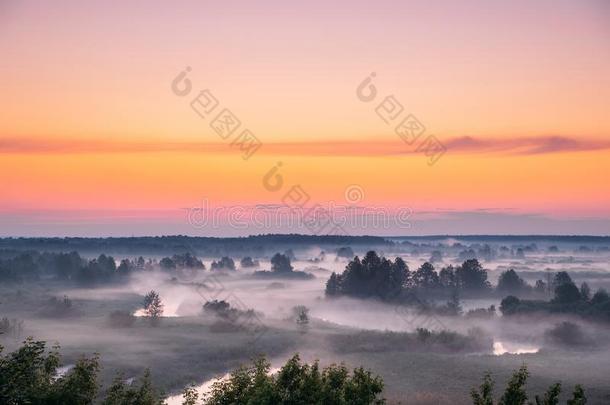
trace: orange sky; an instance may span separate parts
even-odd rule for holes
[[[520,225],[513,233],[610,233],[610,192],[607,179],[610,169],[610,7],[602,1],[517,1],[501,5],[484,1],[450,2],[368,2],[287,4],[283,2],[183,2],[179,6],[158,2],[112,3],[67,1],[58,5],[10,1],[0,3],[0,183],[0,235],[109,234],[109,229],[99,226],[90,214],[104,212],[116,226],[112,234],[147,233],[235,234],[226,230],[194,230],[186,225],[181,211],[205,199],[217,205],[277,204],[291,185],[300,184],[315,202],[345,203],[345,189],[356,184],[364,193],[359,205],[412,208],[414,221],[430,212],[491,213],[513,216]],[[427,128],[415,144],[408,146],[393,132],[398,121],[411,113]],[[210,127],[210,122],[222,108],[229,108],[242,123],[236,132],[224,141]],[[230,143],[247,127],[263,145],[246,161]],[[205,88],[220,102],[212,114],[202,119],[188,104]],[[388,126],[374,110],[390,94],[405,107],[401,115]],[[432,133],[447,150],[433,166],[416,146]],[[284,187],[273,193],[262,187],[263,176],[280,160]],[[496,229],[492,215],[479,218],[463,217],[463,233]],[[374,71],[377,96],[372,102],[362,102],[356,95],[357,86]],[[189,65],[192,89],[186,97],[174,94],[171,82]],[[164,220],[158,227],[140,227],[125,222],[125,211]],[[462,232],[454,226],[426,228],[423,221],[418,228],[388,230],[384,233]],[[552,222],[528,226],[528,215],[542,216]],[[65,225],[66,217],[83,225],[79,229]]]

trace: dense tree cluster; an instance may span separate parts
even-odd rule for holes
[[[506,316],[536,312],[547,312],[570,313],[577,314],[586,317],[603,320],[610,321],[610,298],[608,294],[604,289],[599,289],[591,298],[589,286],[584,282],[579,289],[566,271],[557,272],[552,282],[554,289],[554,296],[551,301],[531,300],[524,300],[512,295],[505,297],[502,301],[500,307],[502,314]]]
[[[428,262],[423,263],[416,271],[411,272],[405,262],[399,257],[392,261],[383,257],[379,257],[375,251],[369,251],[362,260],[358,256],[349,262],[342,274],[332,273],[326,285],[326,295],[330,297],[344,295],[363,298],[372,297],[378,297],[385,300],[390,300],[398,298],[409,292],[422,291],[428,294],[443,294],[450,297],[457,291],[473,294],[481,294],[491,291],[491,286],[487,279],[487,273],[476,259],[469,259],[456,268],[448,266],[437,272],[432,264]]]
[[[384,258],[380,258],[374,251],[369,251],[361,261],[358,256],[349,262],[344,272],[340,275],[333,272],[328,281],[326,287],[326,295],[332,296],[346,295],[356,297],[364,298],[376,296],[389,299],[397,296],[407,285],[410,279],[410,275],[407,265],[401,258],[397,258],[394,262]]]
[[[203,313],[207,315],[211,315],[223,320],[231,322],[237,322],[240,318],[245,319],[251,318],[256,315],[253,309],[246,309],[244,310],[232,307],[231,307],[230,303],[224,300],[212,300],[206,302],[203,306]]]
[[[180,269],[184,268],[205,270],[205,265],[198,258],[187,252],[182,254],[176,254],[171,257],[164,257],[159,263],[160,269],[167,271],[171,271],[175,269]]]

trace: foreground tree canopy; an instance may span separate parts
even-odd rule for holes
[[[122,375],[118,375],[114,382],[109,388],[103,398],[99,395],[100,387],[97,380],[100,367],[98,355],[79,359],[73,367],[62,373],[60,369],[61,361],[57,346],[47,352],[45,342],[28,338],[18,350],[0,357],[0,403],[10,405],[32,404],[39,405],[84,405],[99,402],[105,405],[125,405],[129,404],[152,405],[163,404],[163,396],[153,388],[148,370],[144,375],[139,384],[128,384]]]
[[[185,405],[210,405],[256,404],[263,405],[286,404],[319,405],[357,405],[384,404],[386,400],[382,396],[384,384],[381,378],[360,367],[349,371],[345,365],[333,364],[321,370],[317,361],[312,364],[302,363],[297,353],[277,373],[271,374],[270,363],[263,357],[256,359],[249,365],[240,367],[232,372],[228,378],[216,381],[203,399],[192,387],[185,389],[183,396]],[[61,359],[58,346],[47,351],[45,342],[28,338],[20,348],[11,353],[0,356],[0,403],[10,405],[27,404],[76,405],[98,403],[106,405],[160,405],[165,403],[163,393],[154,388],[151,381],[150,373],[147,369],[138,383],[129,383],[122,374],[118,374],[111,386],[101,391],[98,381],[99,357],[80,358],[70,370],[60,371]],[[513,374],[499,400],[498,405],[558,405],[561,391],[561,383],[554,383],[542,396],[536,395],[533,402],[529,402],[525,387],[529,373],[525,365]],[[487,372],[479,389],[472,389],[471,394],[474,405],[494,405],[494,380]],[[577,385],[566,405],[585,405],[587,401],[583,387]]]
[[[525,386],[530,374],[525,365],[512,375],[505,390],[497,403],[499,405],[558,405],[561,392],[561,383],[558,382],[550,386],[546,392],[542,395],[535,395],[534,402],[528,401],[528,397]],[[494,405],[494,382],[490,374],[486,373],[479,389],[471,389],[471,395],[474,405]],[[567,405],[585,405],[587,401],[584,390],[580,385],[576,385],[571,398],[567,400]]]
[[[164,405],[164,395],[154,388],[151,382],[150,374],[147,369],[139,383],[130,384],[122,374],[118,374],[111,386],[101,391],[98,381],[99,357],[82,358],[70,369],[62,374],[60,370],[61,360],[57,346],[47,351],[45,342],[28,338],[18,350],[0,357],[0,403],[10,405],[30,404],[75,405],[98,403],[106,405]],[[295,354],[276,374],[270,375],[270,363],[263,358],[256,359],[250,366],[243,366],[232,372],[227,380],[220,380],[213,384],[212,391],[203,399],[191,388],[185,390],[184,403],[193,405],[199,403],[212,405],[231,404],[346,404],[364,405],[385,403],[379,396],[383,389],[382,379],[361,368],[356,368],[350,373],[344,365],[332,365],[321,370],[316,362],[311,365],[301,363],[299,356]]]
[[[276,374],[270,375],[270,363],[263,358],[256,360],[249,366],[239,368],[231,373],[229,379],[217,381],[213,386],[209,396],[203,403],[211,405],[238,404],[307,404],[315,405],[352,404],[357,405],[382,404],[386,401],[379,397],[383,389],[383,383],[380,377],[374,375],[362,368],[355,368],[351,374],[344,365],[332,365],[321,370],[317,362],[310,365],[301,363],[299,356],[295,354]],[[193,391],[185,393],[185,398],[192,398]]]

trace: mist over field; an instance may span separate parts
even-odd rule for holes
[[[109,387],[118,372],[132,385],[149,368],[155,385],[166,394],[169,405],[182,403],[181,391],[192,384],[202,394],[209,392],[214,381],[261,354],[270,361],[272,375],[296,352],[306,362],[320,361],[321,367],[336,363],[369,369],[384,379],[383,397],[390,403],[438,404],[471,403],[470,390],[479,386],[485,372],[490,371],[500,386],[524,363],[531,374],[527,387],[528,392],[539,393],[558,380],[570,388],[581,383],[592,403],[605,403],[610,397],[606,376],[610,374],[610,314],[566,306],[554,310],[543,306],[558,300],[552,284],[565,271],[579,294],[579,307],[593,301],[610,283],[610,240],[606,238],[535,237],[391,238],[309,237],[294,235],[211,240],[185,237],[106,239],[0,239],[0,272],[2,293],[0,316],[4,318],[0,340],[5,352],[16,350],[27,336],[61,345],[62,359],[60,373],[69,373],[80,356],[100,353],[102,386]],[[364,290],[378,281],[372,279],[350,293],[346,268],[375,261],[403,259],[410,277],[403,282],[410,287],[391,297],[379,289],[369,293]],[[481,291],[467,289],[466,264],[478,263],[487,278]],[[162,311],[155,315],[145,308],[145,298],[152,290],[160,297]],[[455,288],[445,286],[447,270],[452,269],[465,280]],[[344,292],[331,292],[329,279],[339,276]],[[517,311],[529,302],[540,303],[540,309]],[[505,297],[516,296],[521,306],[509,307]],[[512,268],[519,277],[511,281],[503,274]]]
[[[388,0],[76,1],[0,0],[0,405],[610,405],[610,55],[610,0]]]

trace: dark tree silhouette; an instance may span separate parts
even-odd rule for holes
[[[291,260],[288,256],[284,254],[276,253],[271,259],[271,265],[272,265],[271,269],[273,272],[284,273],[288,273],[293,271],[293,268],[291,264]]]
[[[511,294],[524,292],[523,291],[527,289],[527,285],[523,279],[519,277],[517,273],[512,269],[502,272],[498,280],[498,284],[496,288],[498,292]]]

